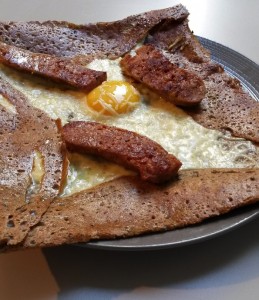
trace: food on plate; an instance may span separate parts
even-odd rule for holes
[[[186,112],[191,115],[194,120],[203,126],[221,131],[228,130],[235,136],[244,138],[259,143],[259,102],[254,100],[242,87],[238,80],[229,76],[219,65],[211,61],[210,55],[193,35],[188,26],[188,19],[186,18],[180,22],[170,20],[161,24],[147,36],[146,43],[153,45],[164,52],[171,62],[190,72],[194,72],[203,79],[207,92],[206,97],[201,101],[200,105],[189,109],[186,108]]]
[[[224,73],[216,73],[210,76],[210,80],[209,82],[205,80],[205,85],[211,85],[206,97],[199,107],[193,109],[188,112],[196,122],[206,127],[221,130],[229,130],[234,136],[247,139],[257,143],[259,142],[259,102],[257,102],[246,92],[242,88],[240,84],[237,80],[230,78]]]
[[[86,102],[89,108],[98,113],[106,115],[117,115],[127,113],[136,108],[140,101],[140,95],[138,91],[129,82],[117,80],[112,80],[114,81],[109,80],[104,82],[92,91],[87,95]]]
[[[184,170],[179,172],[179,180],[174,181],[171,185],[158,187],[152,184],[144,183],[133,177],[123,177],[114,181],[104,183],[97,188],[86,190],[76,194],[53,201],[49,209],[42,219],[40,224],[31,230],[24,241],[24,247],[51,246],[67,243],[83,242],[95,239],[111,239],[121,237],[128,237],[150,232],[163,231],[198,223],[210,217],[214,217],[228,212],[235,208],[257,202],[259,198],[259,169],[200,169],[198,170]]]
[[[78,64],[71,62],[67,59],[63,59],[46,54],[38,53],[33,53],[27,50],[25,50],[0,42],[0,62],[7,65],[15,68],[19,70],[25,71],[33,74],[43,76],[52,80],[70,85],[70,86],[78,88],[88,92],[98,86],[107,79],[106,73],[85,68]]]
[[[206,91],[205,86],[201,78],[195,74],[178,67],[176,64],[172,64],[158,49],[151,45],[144,45],[136,50],[134,55],[126,54],[121,61],[122,70],[125,74],[142,83],[166,100],[180,106],[190,106],[197,105],[205,97]]]
[[[258,138],[258,103],[241,85],[238,81],[227,74],[220,65],[212,61],[209,52],[203,48],[188,28],[187,11],[182,5],[171,8],[148,12],[114,22],[79,25],[63,22],[14,22],[0,23],[0,42],[10,49],[20,51],[28,58],[50,57],[53,62],[66,61],[85,70],[89,69],[107,74],[107,80],[95,88],[90,93],[57,84],[53,81],[19,71],[9,66],[0,65],[0,120],[2,129],[0,155],[0,191],[1,195],[0,242],[2,249],[51,246],[65,243],[86,242],[93,239],[123,237],[172,229],[198,223],[207,218],[220,215],[241,206],[259,201],[258,190],[259,152],[257,142]],[[160,91],[150,84],[157,71],[150,69],[150,81],[141,80],[126,70],[128,61],[146,53],[146,49],[151,49],[152,58],[158,55],[159,61],[169,61],[175,70],[182,69],[200,84],[199,102],[193,107],[177,107],[156,93]],[[141,143],[137,142],[138,149],[148,152],[155,148],[154,157],[159,160],[177,157],[182,164],[178,174],[164,184],[145,182],[139,175],[105,159],[108,155],[113,154],[112,161],[125,161],[135,155],[132,150],[140,134]],[[144,177],[167,179],[167,174],[155,167],[155,174],[145,173]],[[74,150],[83,148],[92,154],[75,153]],[[149,58],[145,56],[142,67],[149,68]],[[180,163],[174,159],[172,164],[178,170]],[[189,91],[189,80],[181,94]],[[95,157],[100,148],[104,158]],[[161,73],[159,80],[166,77]],[[31,65],[33,71],[38,66]]]
[[[47,116],[44,112],[29,105],[25,96],[13,88],[4,80],[0,76],[0,93],[10,105],[5,107],[1,105],[1,125],[0,162],[0,181],[1,185],[0,190],[1,199],[0,222],[0,244],[5,244],[10,245],[22,242],[32,226],[36,225],[48,208],[52,200],[57,197],[62,187],[63,182],[66,175],[66,154],[60,132],[60,126],[53,120]]]
[[[114,59],[120,57],[135,47],[137,43],[146,38],[152,28],[169,20],[180,21],[188,17],[188,11],[181,5],[165,9],[157,10],[144,13],[113,22],[101,22],[94,24],[78,25],[67,22],[50,21],[42,22],[35,21],[29,22],[0,22],[0,40],[7,44],[16,46],[22,49],[26,49],[32,52],[50,54],[59,57],[66,57],[84,65],[97,58],[103,59],[104,58]]]
[[[138,172],[142,180],[157,183],[161,183],[170,179],[176,175],[182,163],[174,156],[166,151],[157,143],[149,139],[134,132],[94,122],[79,122],[72,122],[65,125],[62,130],[62,135],[67,146],[68,150],[83,153],[97,155],[114,162],[122,165],[130,169]]]

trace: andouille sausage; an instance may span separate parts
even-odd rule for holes
[[[68,150],[84,153],[97,155],[106,159],[122,165],[129,169],[136,171],[140,174],[141,179],[147,181],[155,183],[160,183],[168,180],[177,174],[178,171],[181,166],[181,162],[174,156],[169,153],[157,143],[146,137],[138,134],[134,132],[123,129],[94,122],[77,121],[66,124],[62,130],[62,134],[67,146]]]
[[[38,75],[62,83],[67,84],[73,87],[89,92],[107,79],[107,74],[104,72],[92,70],[82,66],[67,59],[60,58],[52,55],[40,53],[35,53],[13,46],[8,45],[0,41],[0,62],[6,65],[19,70]]]
[[[146,85],[166,100],[180,106],[191,106],[199,104],[206,94],[206,89],[203,80],[197,75],[189,71],[187,71],[170,62],[163,54],[160,50],[151,45],[144,45],[137,50],[134,56],[127,54],[121,61],[121,66],[124,73],[128,76]]]

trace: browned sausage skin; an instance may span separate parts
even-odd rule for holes
[[[163,54],[160,50],[151,45],[145,45],[136,50],[136,55],[132,56],[128,53],[121,61],[121,66],[124,73],[128,76],[144,84],[168,101],[180,106],[190,106],[197,105],[205,97],[206,89],[203,80],[197,75],[191,72],[185,70],[171,63]]]
[[[168,180],[177,174],[178,171],[181,166],[181,162],[174,156],[165,151],[160,145],[146,137],[130,131],[94,122],[88,122],[79,121],[66,124],[63,128],[62,134],[69,150],[84,153],[92,154],[100,156],[106,159],[122,165],[129,169],[136,171],[140,174],[141,179],[147,181],[155,183],[160,183]]]
[[[35,53],[0,42],[0,62],[8,66],[24,72],[35,74],[55,81],[61,83],[69,85],[69,86],[89,92],[107,79],[107,74],[104,72],[91,70],[65,58],[60,58],[53,55],[39,53]]]

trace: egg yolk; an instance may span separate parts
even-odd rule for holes
[[[128,112],[134,109],[138,104],[140,100],[140,95],[136,89],[129,83],[124,81],[105,81],[99,86],[90,92],[87,96],[87,104],[90,108],[99,113],[106,115],[112,115],[123,114]]]

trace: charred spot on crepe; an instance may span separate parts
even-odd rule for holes
[[[18,89],[26,94],[31,104],[45,111],[55,119],[61,117],[63,126],[73,114],[73,120],[94,121],[138,132],[160,143],[170,153],[174,153],[183,163],[183,168],[195,168],[195,170],[181,170],[178,177],[165,186],[157,186],[143,182],[134,177],[117,178],[127,174],[125,170],[117,170],[110,176],[104,178],[99,175],[105,173],[98,163],[89,158],[84,166],[93,161],[93,169],[97,168],[99,174],[93,182],[96,187],[86,186],[79,189],[67,185],[69,191],[53,201],[41,220],[28,233],[25,239],[20,243],[18,247],[48,246],[104,238],[126,237],[143,233],[176,228],[200,222],[206,218],[227,212],[237,207],[258,201],[258,148],[250,142],[240,139],[234,139],[230,136],[199,126],[181,110],[154,95],[147,101],[141,101],[135,110],[123,115],[109,116],[97,115],[85,110],[86,94],[49,88],[44,89],[44,84],[33,83],[31,88],[26,79],[11,74],[10,70],[3,68],[2,76]],[[231,104],[235,106],[235,98],[239,91],[238,84],[223,72],[222,68],[210,60],[210,55],[193,36],[188,28],[187,11],[180,5],[173,8],[141,14],[120,21],[79,26],[62,22],[12,22],[0,24],[1,41],[32,51],[70,58],[74,62],[85,65],[91,62],[91,68],[101,71],[107,71],[108,80],[126,80],[122,78],[110,78],[109,70],[103,69],[103,62],[109,66],[118,67],[122,55],[138,46],[137,42],[143,41],[156,47],[175,65],[200,76],[204,82],[209,95],[217,92],[217,78],[233,90]],[[70,169],[69,181],[78,181],[82,180],[80,171]],[[207,103],[209,97],[206,96],[193,112]],[[257,106],[251,97],[247,95],[251,104],[248,111]],[[166,133],[161,140],[161,128]],[[229,167],[229,169],[215,169],[215,167]],[[77,41],[74,48],[70,47],[72,42]],[[235,170],[230,166],[243,167]],[[243,131],[239,130],[238,134],[242,137]],[[197,151],[199,143],[202,149]],[[64,32],[64,39],[59,39]],[[175,142],[172,147],[170,140]],[[108,37],[112,40],[109,44]],[[257,126],[252,123],[251,127]],[[12,40],[15,35],[17,39]]]

